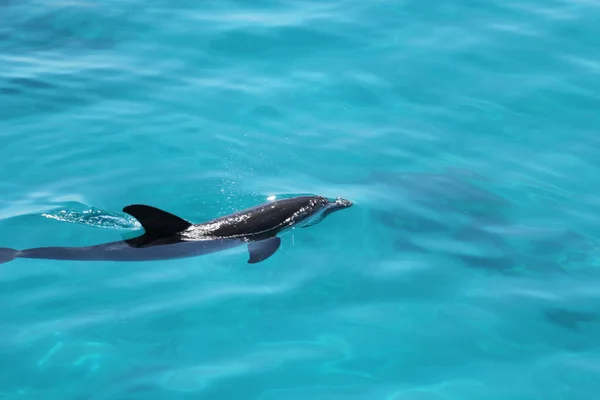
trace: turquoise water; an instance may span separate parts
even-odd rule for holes
[[[250,265],[244,248],[188,259],[139,263],[77,262],[20,259],[0,265],[0,399],[11,399],[379,399],[384,400],[595,399],[600,388],[600,185],[600,7],[593,1],[319,1],[60,1],[3,0],[0,9],[0,247],[80,246],[116,240],[142,232],[138,223],[120,210],[129,203],[157,206],[197,223],[263,202],[270,196],[310,193],[350,198],[356,206],[330,216],[317,226],[284,235],[280,251],[263,263]]]

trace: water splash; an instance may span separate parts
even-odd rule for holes
[[[65,222],[80,224],[100,228],[127,230],[134,230],[142,228],[135,218],[124,215],[112,213],[92,207],[84,210],[75,210],[65,209],[55,210],[51,212],[41,214],[43,217]]]

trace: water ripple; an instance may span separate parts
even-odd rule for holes
[[[230,0],[206,2],[121,0],[48,2],[0,0],[0,141],[0,247],[77,246],[116,240],[141,232],[139,223],[121,211],[126,204],[141,203],[159,207],[197,223],[277,197],[306,193],[348,197],[356,206],[313,227],[289,232],[275,256],[257,266],[248,265],[246,247],[201,258],[130,264],[18,260],[0,265],[0,314],[0,398],[143,398],[204,396],[208,398],[379,398],[383,399],[526,398],[592,398],[598,391],[598,295],[600,198],[596,183],[600,166],[598,57],[600,8],[593,1],[495,2],[471,0],[449,3],[403,1]]]

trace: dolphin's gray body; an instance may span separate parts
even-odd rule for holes
[[[173,259],[197,256],[224,250],[242,245],[248,245],[249,263],[261,262],[274,254],[279,248],[281,239],[276,235],[294,226],[308,227],[318,223],[331,213],[352,206],[350,201],[339,198],[332,200],[319,196],[299,196],[265,203],[236,213],[199,224],[193,224],[165,211],[146,205],[129,205],[122,210],[135,217],[141,224],[145,231],[143,235],[127,240],[83,247],[46,247],[18,250],[7,248],[0,248],[0,264],[18,258],[95,261],[141,261]]]

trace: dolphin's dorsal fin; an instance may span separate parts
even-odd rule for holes
[[[122,211],[129,214],[138,220],[144,229],[147,235],[155,237],[163,237],[179,233],[189,228],[193,224],[175,215],[151,206],[135,204],[127,206]]]

